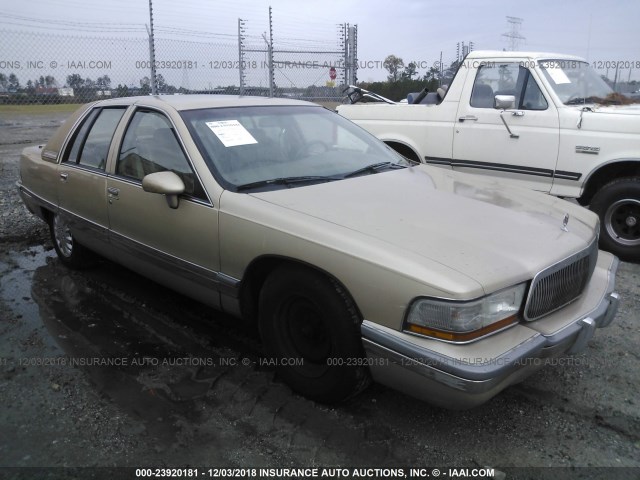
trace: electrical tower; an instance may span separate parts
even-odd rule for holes
[[[519,43],[522,39],[523,42],[526,39],[519,32],[523,20],[522,18],[507,16],[507,20],[510,25],[510,31],[501,35],[509,39],[509,45],[508,50],[513,51],[517,51],[519,48]]]

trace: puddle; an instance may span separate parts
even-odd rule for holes
[[[36,246],[17,252],[4,253],[0,258],[0,298],[13,312],[15,317],[20,320],[18,324],[21,332],[31,332],[45,329],[40,318],[38,304],[33,301],[31,290],[33,276],[36,269],[45,265],[48,259],[55,257],[55,251],[45,251],[42,246]],[[45,334],[43,339],[48,349],[58,353],[63,353],[57,343],[49,336]]]
[[[98,268],[80,272],[69,270],[58,262],[53,251],[46,252],[40,246],[24,251],[7,253],[0,258],[0,296],[18,319],[20,329],[26,332],[36,330],[63,365],[83,370],[99,393],[118,405],[122,410],[143,420],[149,434],[165,445],[172,445],[178,437],[205,419],[202,412],[220,403],[212,387],[233,370],[242,367],[241,360],[259,356],[254,341],[230,325],[238,322],[217,311],[170,291],[110,262],[105,262]]]

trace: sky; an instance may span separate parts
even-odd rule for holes
[[[511,31],[506,16],[521,18],[519,49],[575,54],[584,57],[603,74],[613,78],[617,63],[621,80],[640,80],[640,0],[612,0],[608,2],[589,0],[485,0],[481,1],[381,0],[214,0],[153,0],[154,26],[158,38],[157,51],[164,60],[193,60],[198,69],[168,68],[162,72],[171,82],[202,89],[203,84],[238,84],[238,70],[226,61],[238,60],[237,42],[238,18],[243,18],[247,46],[256,50],[265,49],[263,34],[269,36],[268,7],[272,6],[274,48],[285,50],[319,50],[331,52],[338,49],[337,24],[358,25],[358,79],[362,81],[385,80],[387,73],[381,64],[390,53],[402,58],[406,64],[415,60],[420,76],[442,56],[446,65],[455,59],[457,42],[474,43],[474,49],[509,49],[509,38],[503,35]],[[136,84],[146,72],[141,62],[148,58],[145,27],[150,23],[148,0],[32,0],[25,2],[0,1],[0,72],[8,74],[15,70],[22,82],[47,71],[52,62],[57,66],[56,75],[63,78],[74,68],[81,67],[79,74],[96,78],[103,70],[80,63],[92,60],[112,61],[105,71],[115,83]],[[282,67],[278,73],[278,83],[305,86],[310,83],[321,84],[328,80],[326,68],[304,70]],[[320,55],[288,53],[278,57],[291,62],[326,62],[340,57],[333,54]],[[269,84],[263,68],[246,71],[250,84]],[[110,47],[95,46],[87,37],[111,37]],[[266,58],[263,52],[248,52],[245,58],[258,64]],[[62,35],[58,45],[50,38]]]

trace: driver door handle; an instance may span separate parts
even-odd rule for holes
[[[472,121],[477,121],[478,119],[476,116],[472,115],[467,115],[459,117],[459,122]]]
[[[119,189],[114,187],[108,187],[107,191],[110,196],[115,196],[116,198],[119,194]]]

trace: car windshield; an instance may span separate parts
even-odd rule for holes
[[[320,107],[303,106],[265,106],[222,108],[183,111],[182,115],[209,167],[216,178],[227,188],[241,191],[287,188],[343,179],[359,175],[366,175],[408,166],[409,162],[364,130],[337,114]]]
[[[574,60],[552,60],[541,61],[540,66],[549,83],[560,99],[565,105],[576,105],[588,103],[602,103],[615,92],[608,85],[586,62]]]

